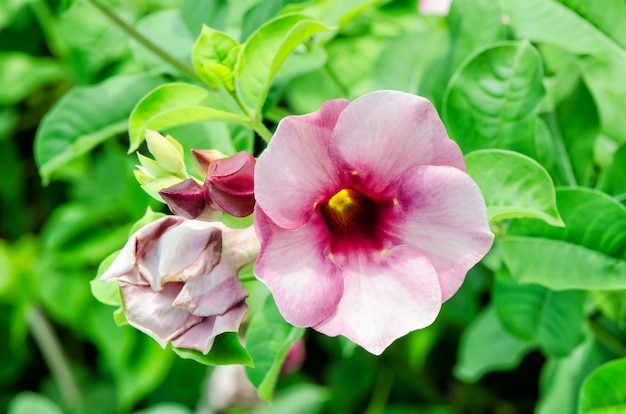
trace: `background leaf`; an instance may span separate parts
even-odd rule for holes
[[[536,284],[519,284],[504,270],[499,276],[495,283],[493,293],[493,301],[502,325],[512,334],[523,340],[536,343],[547,353],[554,356],[561,357],[569,354],[584,338],[583,330],[580,321],[584,317],[583,310],[583,303],[586,296],[585,292],[574,290],[557,292]]]
[[[605,414],[618,413],[626,409],[626,357],[606,363],[591,373],[583,384],[580,392],[579,409],[579,413],[584,414]]]
[[[470,56],[456,72],[451,80],[443,100],[443,113],[450,136],[456,141],[464,152],[485,148],[501,148],[515,150],[536,158],[535,139],[535,119],[540,104],[546,95],[542,82],[542,69],[540,57],[534,47],[527,42],[503,42],[482,49]]]
[[[555,290],[572,289],[584,289],[613,290],[626,288],[626,208],[605,194],[588,189],[557,189],[557,205],[566,227],[562,228],[551,227],[537,220],[516,220],[507,231],[506,235],[502,240],[502,256],[513,277],[522,283],[537,283]]]
[[[475,382],[488,372],[511,369],[519,364],[522,358],[534,347],[532,343],[520,340],[510,335],[500,323],[494,306],[488,306],[481,312],[464,332],[459,347],[458,361],[454,368],[454,373],[457,378],[469,382]]]
[[[246,344],[254,363],[254,367],[247,367],[246,372],[249,379],[257,389],[260,397],[268,402],[272,401],[274,389],[278,375],[285,357],[292,343],[303,336],[304,329],[292,326],[285,321],[278,310],[272,297],[268,295],[263,309],[255,314],[251,321],[246,334]]]
[[[86,153],[104,141],[125,131],[128,117],[137,100],[151,89],[163,81],[157,77],[142,74],[140,75],[114,77],[99,85],[93,86],[78,86],[64,96],[44,118],[37,131],[34,150],[36,161],[44,182],[48,182],[55,171],[71,160]]]
[[[516,217],[530,217],[539,218],[554,226],[563,226],[564,224],[557,211],[555,191],[550,177],[543,167],[532,159],[521,154],[511,151],[490,149],[471,152],[465,156],[468,173],[478,184],[485,198],[489,220],[494,221]]]

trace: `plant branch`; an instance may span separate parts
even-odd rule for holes
[[[368,405],[365,411],[365,414],[384,414],[388,398],[391,391],[394,380],[394,375],[391,369],[383,364],[381,364],[379,368],[378,376],[374,387],[372,396]]]
[[[27,311],[27,320],[32,335],[51,373],[59,387],[62,396],[65,402],[67,407],[75,407],[80,399],[80,391],[70,369],[69,363],[63,352],[60,342],[47,318],[39,308],[32,306]]]
[[[194,80],[201,83],[202,81],[196,73],[194,69],[174,57],[140,33],[114,13],[109,7],[97,0],[85,0],[90,4],[100,11],[104,15],[121,29],[138,42],[156,55]]]

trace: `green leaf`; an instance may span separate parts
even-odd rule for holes
[[[501,4],[509,18],[517,37],[530,39],[535,41],[552,43],[566,50],[585,55],[610,54],[616,54],[626,57],[626,33],[620,29],[626,22],[626,6],[622,0],[608,0],[601,2],[583,2],[571,0],[530,0],[521,2],[516,0],[503,0]]]
[[[570,0],[536,0],[528,1],[504,0],[503,6],[518,37],[527,38],[534,42],[546,42],[557,46],[580,56],[583,76],[593,95],[601,116],[603,129],[609,135],[622,140],[626,138],[624,134],[622,116],[626,108],[626,85],[622,82],[623,74],[626,69],[626,33],[622,29],[626,24],[626,6],[622,0],[608,0],[601,2],[585,2]]]
[[[606,363],[591,373],[582,385],[580,393],[578,412],[581,414],[618,414],[626,411],[626,358],[616,360]]]
[[[542,67],[538,52],[527,42],[501,42],[480,50],[469,57],[453,76],[443,99],[443,113],[450,136],[458,143],[464,152],[487,148],[499,148],[515,150],[534,157],[535,153],[535,118],[545,93],[542,81]]]
[[[454,368],[454,375],[463,381],[474,382],[480,379],[484,374],[495,371],[505,371],[516,367],[527,353],[534,347],[532,343],[520,340],[510,335],[502,326],[498,318],[495,307],[488,305],[474,320],[462,335],[459,350],[458,362]]]
[[[256,313],[250,322],[246,336],[246,344],[254,362],[254,367],[246,367],[246,373],[252,384],[257,388],[259,396],[266,401],[271,402],[275,385],[285,357],[292,343],[303,336],[304,329],[292,326],[283,319],[271,296],[268,296],[263,309]]]
[[[594,190],[581,188],[557,189],[557,207],[567,227],[556,228],[536,220],[517,220],[512,223],[501,243],[502,257],[512,276],[521,283],[537,283],[555,290],[581,289],[608,290],[626,289],[626,227],[626,208],[605,194]]]
[[[215,87],[224,87],[229,90],[234,90],[233,75],[233,71],[238,55],[238,50],[239,43],[229,35],[223,32],[215,30],[207,26],[203,26],[202,31],[193,48],[192,55],[192,61],[197,74],[210,86]]]
[[[208,354],[204,354],[199,351],[181,348],[172,348],[176,354],[185,359],[191,359],[206,365],[223,365],[238,364],[251,366],[253,362],[250,356],[243,345],[239,341],[237,332],[227,332],[215,337],[213,345]]]
[[[249,124],[249,119],[242,114],[233,99],[224,90],[208,91],[198,86],[184,83],[170,83],[158,87],[150,92],[139,101],[131,113],[129,123],[130,145],[129,153],[136,150],[142,142],[145,129],[159,130],[173,126],[196,122],[220,121],[244,124]]]
[[[100,279],[102,275],[109,268],[120,252],[118,251],[113,253],[103,260],[99,267],[95,277],[90,281],[91,291],[96,300],[108,305],[120,307],[122,306],[122,299],[119,284],[111,281],[105,282]]]
[[[194,42],[194,38],[188,30],[183,21],[179,10],[173,9],[165,9],[147,14],[134,23],[133,27],[141,34],[157,45],[168,54],[186,66],[191,66],[191,52]],[[135,40],[131,38],[129,43],[135,61],[140,63],[147,72],[155,74],[166,73],[181,76],[181,70],[175,67]]]
[[[302,414],[317,414],[321,412],[325,402],[329,397],[329,390],[311,383],[300,383],[291,386],[279,392],[274,402],[269,406],[263,406],[254,411],[254,414],[291,414],[295,413]]]
[[[52,59],[46,58],[37,58],[21,52],[4,52],[0,54],[0,105],[12,105],[20,101],[37,88],[44,85],[59,81],[68,74],[63,66]]]
[[[612,155],[612,162],[602,173],[598,182],[598,188],[612,195],[620,197],[620,201],[626,201],[626,143],[620,146]]]
[[[537,284],[519,284],[504,270],[495,282],[492,298],[502,325],[511,333],[522,340],[538,343],[548,354],[559,357],[567,355],[583,340],[584,336],[581,322],[584,317],[583,312],[584,292],[575,290],[555,292]]]
[[[11,399],[8,409],[8,414],[31,414],[35,413],[40,414],[61,414],[63,412],[59,406],[45,396],[28,391],[21,392]]]
[[[198,37],[201,33],[202,29],[204,25],[220,30],[224,28],[228,20],[229,9],[228,0],[215,0],[211,1],[201,0],[181,0],[181,15],[185,24],[194,37]]]
[[[298,45],[316,33],[329,29],[325,25],[305,15],[292,14],[279,17],[265,24],[251,35],[244,44],[235,67],[236,86],[237,94],[243,102],[252,112],[252,116],[258,119],[273,78],[280,65]]]
[[[556,208],[556,199],[554,186],[548,173],[540,164],[528,157],[512,151],[491,149],[472,152],[465,157],[468,173],[476,182],[480,188],[485,198],[489,220],[494,221],[517,217],[531,217],[541,219],[554,226],[565,226]]]
[[[88,152],[104,141],[125,131],[127,119],[134,105],[142,96],[161,82],[160,78],[146,75],[115,76],[101,84],[93,86],[77,86],[65,95],[47,114],[42,121],[36,133],[34,148],[35,158],[44,182],[48,182],[54,172],[68,162]]]

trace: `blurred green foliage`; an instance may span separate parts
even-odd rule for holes
[[[618,29],[626,23],[623,0],[583,3],[563,0],[455,0],[448,17],[419,15],[416,0],[291,1],[249,0],[109,0],[103,3],[113,17],[87,0],[10,0],[0,3],[0,340],[0,411],[11,413],[203,413],[211,407],[206,395],[211,368],[161,349],[152,339],[129,326],[117,327],[110,308],[93,298],[89,285],[102,261],[125,244],[132,226],[150,206],[156,211],[166,211],[141,190],[131,173],[137,158],[126,153],[129,145],[139,146],[141,133],[128,135],[128,118],[139,101],[155,87],[170,82],[186,82],[185,89],[193,89],[192,49],[205,24],[241,43],[270,19],[292,11],[318,20],[331,30],[305,20],[311,29],[292,45],[273,45],[273,51],[296,47],[281,67],[263,67],[264,81],[245,103],[271,127],[286,115],[313,112],[326,100],[340,97],[353,98],[375,89],[397,89],[426,96],[436,104],[451,135],[465,151],[492,149],[523,152],[508,162],[528,167],[530,176],[549,176],[556,185],[596,187],[591,189],[559,189],[554,201],[544,193],[534,200],[533,185],[505,182],[534,209],[532,214],[557,220],[555,204],[568,228],[557,228],[538,221],[517,219],[493,224],[500,239],[488,257],[471,271],[459,294],[445,304],[435,325],[397,340],[381,357],[374,357],[345,341],[306,331],[307,358],[301,370],[284,376],[272,371],[256,380],[267,395],[277,381],[275,404],[254,409],[255,413],[527,413],[575,413],[624,405],[624,359],[602,365],[626,354],[625,260],[626,134],[622,117],[626,107],[626,39]],[[220,121],[171,126],[168,130],[188,148],[216,148],[229,155],[241,148],[259,152],[264,142],[247,127]],[[276,322],[277,330],[264,332],[262,322],[251,320],[252,339],[275,342],[272,357],[285,352],[284,344],[303,332]],[[263,288],[249,286],[252,309],[271,305]],[[160,55],[126,33],[124,22],[165,52]],[[477,172],[499,162],[505,176],[507,161],[497,157],[482,160],[473,153]],[[618,389],[603,395],[603,385],[622,375]],[[496,195],[494,203],[504,205],[516,197]],[[187,152],[186,162],[191,169],[194,161]],[[171,55],[180,65],[162,58]]]

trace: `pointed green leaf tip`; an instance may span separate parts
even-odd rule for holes
[[[487,207],[489,221],[496,221],[511,218],[538,218],[553,226],[563,227],[564,225],[556,206],[556,198],[554,185],[547,171],[538,163],[532,159],[516,152],[505,150],[490,149],[474,151],[466,156],[467,173],[476,181],[484,196]]]

